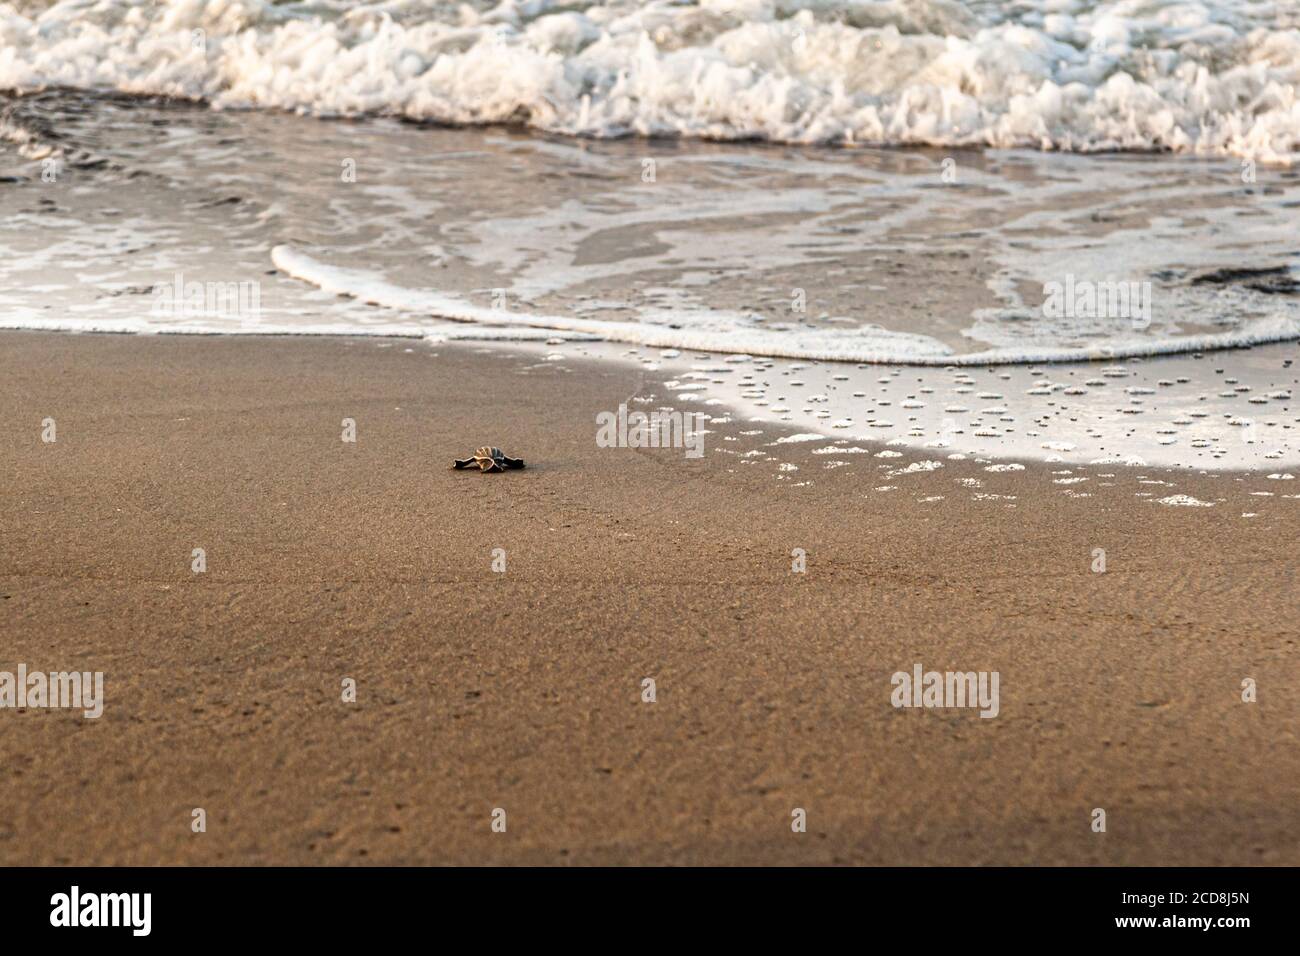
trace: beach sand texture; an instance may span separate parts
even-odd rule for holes
[[[0,864],[1300,864],[1296,503],[1263,476],[1177,474],[1174,489],[1141,486],[1164,472],[1092,468],[1089,498],[1070,498],[1045,463],[993,474],[973,460],[895,479],[886,494],[871,454],[829,470],[812,443],[779,446],[791,481],[760,455],[782,431],[741,421],[712,426],[705,455],[594,447],[595,414],[657,389],[651,373],[633,366],[377,340],[106,336],[5,332],[0,350],[0,667],[104,670],[107,703],[98,721],[56,709],[6,713],[0,741]],[[926,668],[1000,672],[1000,714],[893,708],[890,676],[920,663]],[[497,475],[450,471],[450,461],[485,443],[528,459],[528,470]],[[1215,503],[1211,508],[1165,507],[1138,493],[1176,493]],[[1005,499],[976,499],[959,482],[972,477]],[[341,419],[357,421],[357,442],[340,441]],[[807,833],[791,832],[793,809],[807,810]],[[191,572],[192,548],[206,550],[207,572]],[[40,441],[45,417],[57,420],[57,442]],[[1257,681],[1258,702],[1242,703],[1241,682]],[[806,549],[807,572],[791,573],[794,548]],[[1093,809],[1107,810],[1107,832],[1091,831]],[[1107,550],[1107,572],[1092,573],[1094,548]],[[206,810],[207,832],[191,832],[193,809]],[[341,701],[343,679],[357,681],[356,703]],[[506,810],[507,832],[491,831],[493,809]],[[643,679],[655,679],[657,701],[642,702]],[[506,572],[492,571],[494,548],[505,549]]]

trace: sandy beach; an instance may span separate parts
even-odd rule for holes
[[[1250,475],[1084,467],[1090,498],[1072,497],[1046,462],[1000,472],[975,458],[885,479],[926,454],[818,456],[815,443],[772,444],[787,432],[739,418],[712,427],[699,460],[672,449],[597,448],[594,416],[639,396],[663,399],[662,383],[641,367],[399,340],[75,335],[6,331],[0,339],[0,594],[4,618],[0,666],[105,672],[104,716],[35,709],[3,713],[0,864],[1300,864],[1296,552],[1300,515],[1290,482]],[[890,675],[914,667],[1000,672],[1000,713],[894,708]],[[526,471],[492,475],[449,470],[450,461],[487,442],[528,460]],[[1209,507],[1161,506],[1166,495],[1191,495]],[[794,809],[806,810],[807,833],[791,832]],[[343,418],[356,421],[356,443],[341,441]],[[1107,832],[1092,832],[1093,809],[1106,810]],[[1243,679],[1257,682],[1257,702],[1242,702]],[[41,441],[44,419],[57,422],[57,441]],[[206,811],[206,832],[191,831],[194,809]],[[344,679],[356,681],[356,702],[341,699]],[[806,571],[792,572],[793,550],[805,550]],[[206,571],[192,571],[193,549],[204,549]],[[491,829],[496,808],[509,820],[504,834]]]
[[[1286,930],[1287,878],[1300,858],[1300,4],[1230,0],[325,0],[0,1],[0,875],[0,918],[14,944],[119,939],[243,946],[273,925],[305,947],[378,946],[491,915],[489,939],[535,945],[539,925],[601,942],[647,927],[762,939],[841,928],[901,942],[1104,937]],[[729,883],[746,910],[719,905]]]

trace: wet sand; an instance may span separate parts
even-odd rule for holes
[[[1263,476],[1176,476],[1176,489],[1139,484],[1164,473],[1095,468],[1088,498],[1070,498],[1044,465],[998,474],[971,460],[887,480],[880,472],[931,456],[913,452],[883,462],[865,454],[829,471],[812,444],[779,446],[780,472],[771,444],[781,431],[737,420],[714,428],[698,461],[673,450],[597,449],[594,416],[636,396],[663,395],[651,374],[634,367],[393,341],[87,336],[8,332],[0,339],[0,633],[0,668],[104,670],[107,702],[98,721],[66,711],[0,709],[0,864],[244,864],[435,863],[1298,864],[1300,856],[1300,762],[1296,650],[1298,501]],[[894,709],[890,675],[920,663],[927,669],[999,671],[1001,712]],[[449,471],[449,461],[488,441],[529,460],[527,471],[494,476]],[[1207,508],[1165,507],[1137,494],[1177,492],[1215,503]],[[342,418],[356,419],[357,443],[341,442]],[[963,477],[1007,498],[975,499]],[[1258,703],[1240,701],[1245,677],[1258,682]],[[791,832],[792,809],[807,810],[807,833]],[[206,549],[207,572],[192,573],[192,549]],[[1107,832],[1091,832],[1093,808],[1106,809]],[[44,418],[56,419],[57,442],[40,441]],[[791,573],[794,548],[807,551],[807,572]],[[1092,573],[1094,548],[1106,549],[1107,572]],[[208,831],[191,832],[192,809],[202,807]],[[343,679],[356,680],[357,702],[341,701]],[[491,831],[493,809],[506,810],[506,833]],[[657,701],[641,701],[643,679],[656,681]],[[506,550],[506,572],[492,572],[494,548]]]

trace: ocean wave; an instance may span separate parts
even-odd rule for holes
[[[506,0],[500,4],[404,1],[269,3],[258,0],[64,0],[52,4],[0,2],[0,87],[23,91],[55,86],[203,99],[216,107],[285,109],[326,116],[382,114],[449,124],[521,123],[548,132],[598,137],[633,134],[806,143],[1019,147],[1075,151],[1160,150],[1294,163],[1300,153],[1300,4],[1267,0],[1021,0],[1013,4],[941,0],[703,0],[697,3],[560,0]]]
[[[286,244],[271,249],[272,262],[284,273],[326,291],[398,312],[503,329],[546,329],[654,348],[745,354],[805,360],[933,366],[978,366],[998,364],[1109,360],[1234,348],[1300,339],[1300,320],[1278,315],[1252,320],[1229,332],[1172,337],[1135,335],[1128,339],[1088,348],[1057,346],[1004,347],[962,353],[929,336],[888,330],[872,326],[849,329],[769,332],[728,323],[726,315],[697,316],[693,327],[642,322],[605,321],[486,308],[439,291],[398,287],[372,271],[328,265]]]

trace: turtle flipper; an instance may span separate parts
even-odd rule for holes
[[[476,459],[472,457],[464,459],[454,459],[452,468],[456,469],[466,469],[476,464]]]
[[[525,468],[525,463],[523,459],[513,458],[503,455],[502,455],[500,460],[503,466],[507,468],[520,469]]]

